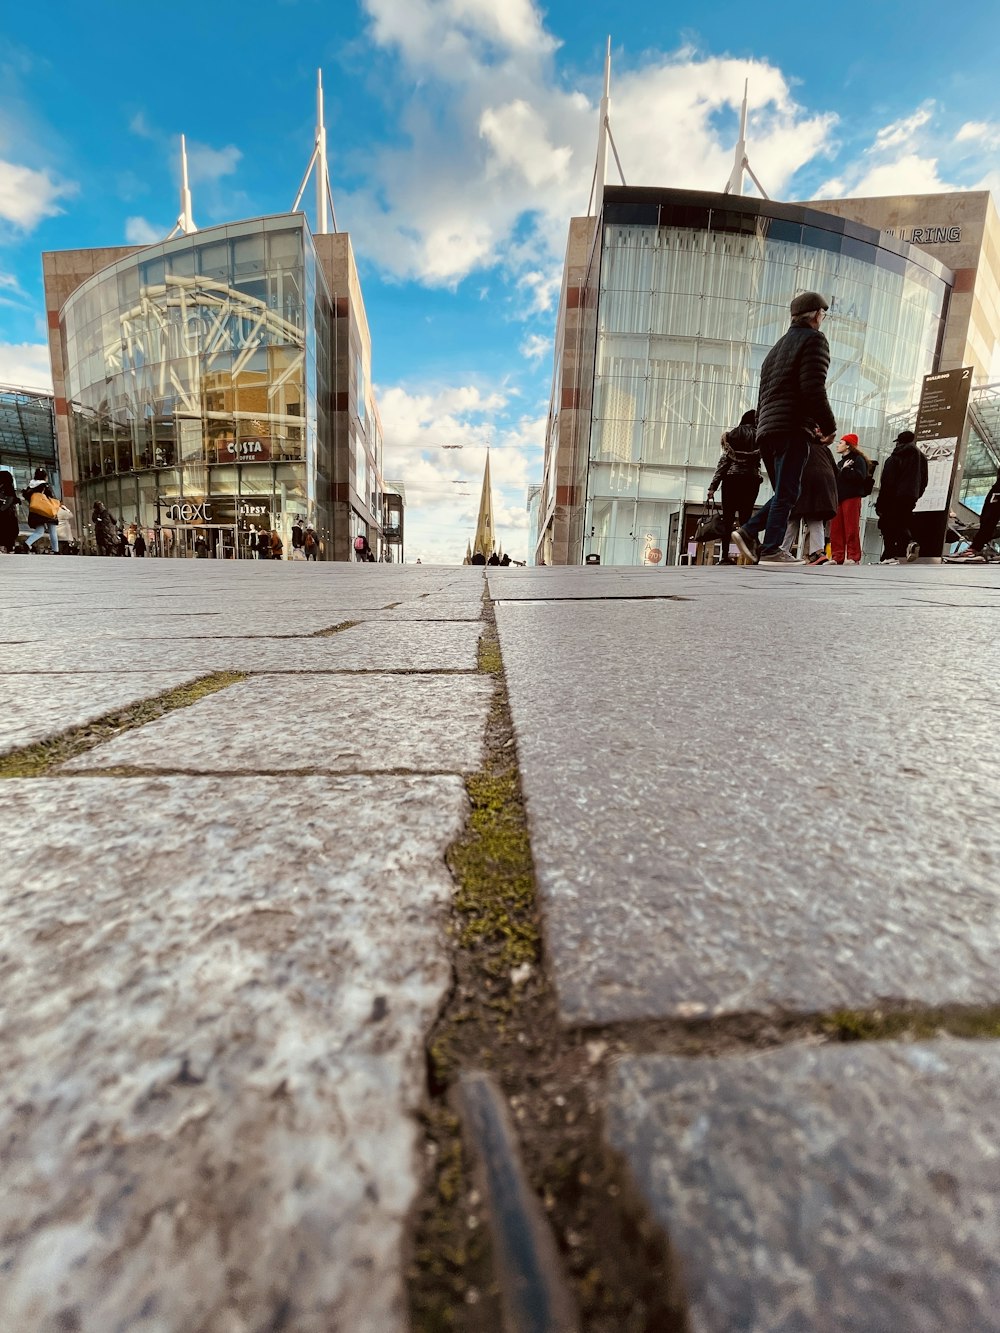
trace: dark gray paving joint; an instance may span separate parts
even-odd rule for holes
[[[579,1317],[562,1268],[556,1244],[535,1194],[530,1190],[520,1158],[516,1137],[499,1087],[488,1074],[473,1072],[460,1075],[457,1097],[459,1108],[475,1158],[489,1217],[496,1275],[504,1305],[504,1333],[579,1333]]]

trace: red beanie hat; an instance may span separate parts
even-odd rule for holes
[[[846,443],[850,446],[856,448],[859,443],[859,439],[856,434],[850,433],[852,434],[846,434],[841,437],[842,442]]]

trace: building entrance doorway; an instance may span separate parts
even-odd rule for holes
[[[237,556],[237,533],[234,526],[178,525],[162,528],[163,556],[178,558],[199,558],[231,559]]]

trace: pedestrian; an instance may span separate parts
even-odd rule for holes
[[[803,471],[809,454],[809,443],[817,428],[824,445],[833,442],[837,425],[825,391],[830,359],[829,344],[821,329],[829,304],[818,292],[803,292],[791,299],[789,329],[769,351],[762,364],[756,423],[757,446],[775,494],[731,535],[742,554],[767,569],[801,564],[782,548],[788,520],[799,493]]]
[[[133,552],[136,557],[141,558],[145,557],[147,546],[141,531],[137,531],[133,546]]]
[[[830,527],[831,560],[837,564],[861,564],[862,552],[860,533],[860,516],[863,499],[870,491],[871,466],[869,460],[860,448],[857,434],[850,433],[842,436],[836,447],[840,458],[837,467],[838,508]]]
[[[49,537],[51,552],[56,555],[59,550],[57,523],[59,504],[49,483],[47,472],[43,467],[35,468],[33,479],[22,493],[28,505],[28,521],[32,531],[25,541],[29,550],[33,550],[35,543],[47,533]]]
[[[735,563],[728,553],[730,533],[751,517],[762,480],[760,468],[760,454],[756,440],[756,412],[751,410],[743,414],[738,425],[722,433],[721,440],[722,456],[707,490],[707,500],[712,501],[721,483],[724,534],[721,564]]]
[[[19,502],[12,472],[0,470],[0,549],[8,553],[13,553],[18,541],[19,533]]]
[[[291,542],[293,554],[304,547],[304,531],[300,521],[297,517],[291,529]]]
[[[208,544],[203,534],[199,534],[194,543],[194,549],[196,558],[208,558],[209,550]]]
[[[366,535],[360,533],[354,540],[354,549],[357,562],[368,562],[369,543]]]
[[[882,564],[897,564],[916,560],[920,549],[910,530],[910,520],[916,504],[926,489],[928,481],[928,465],[926,457],[916,444],[914,432],[907,430],[897,436],[894,449],[885,463],[876,505],[883,541]]]
[[[493,551],[487,561],[487,565],[492,566],[499,566],[499,558],[495,550]]]
[[[303,546],[306,560],[316,560],[318,552],[318,541],[314,529],[309,525],[304,532]]]
[[[986,498],[981,513],[978,529],[971,539],[967,548],[957,554],[946,556],[945,561],[949,563],[966,564],[978,564],[987,563],[983,550],[992,539],[1000,522],[1000,472],[999,470],[993,488]]]
[[[486,559],[482,551],[477,550],[472,557],[471,562],[472,565],[476,565],[483,566],[487,564]]]
[[[272,560],[282,560],[284,548],[280,535],[277,530],[273,530],[270,535],[269,548],[269,558]]]
[[[256,557],[260,560],[266,560],[270,558],[270,531],[263,527],[256,535]]]
[[[804,525],[809,553],[806,565],[819,565],[827,563],[825,523],[834,517],[838,507],[837,470],[828,446],[815,434],[809,445],[809,455],[803,471],[799,496],[792,511],[787,529],[783,549],[789,551],[799,532],[800,524]],[[804,550],[800,544],[799,557]]]

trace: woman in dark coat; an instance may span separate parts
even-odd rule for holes
[[[724,530],[726,534],[733,531],[749,518],[753,511],[762,478],[760,470],[760,454],[756,444],[756,413],[752,410],[745,413],[738,425],[724,432],[721,438],[722,456],[707,491],[707,498],[711,502],[721,482]],[[722,563],[735,563],[728,556],[728,538],[723,544]]]
[[[827,564],[825,529],[825,523],[835,516],[838,506],[837,470],[830,449],[818,435],[810,441],[809,455],[803,472],[799,497],[792,510],[783,547],[788,551],[797,536],[800,522],[805,522],[810,553],[806,563],[812,565]]]
[[[0,549],[9,553],[13,552],[18,540],[19,532],[19,500],[16,492],[13,475],[8,471],[1,471],[0,476]]]
[[[858,435],[846,433],[836,447],[841,459],[837,466],[838,496],[838,509],[830,530],[831,558],[836,564],[860,564],[862,556],[860,532],[860,517],[863,499],[871,490],[869,460],[859,447]]]

